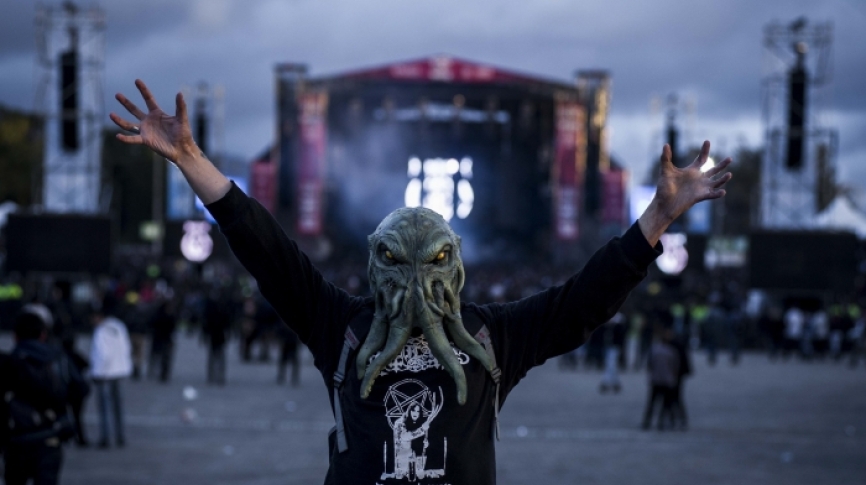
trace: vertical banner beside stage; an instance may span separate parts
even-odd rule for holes
[[[324,212],[324,187],[326,172],[326,152],[327,136],[326,115],[328,96],[326,92],[307,92],[299,95],[299,102],[300,154],[298,168],[298,210],[297,229],[300,235],[316,236],[321,234],[323,226]]]
[[[602,215],[601,219],[603,223],[614,223],[622,226],[625,222],[625,194],[626,172],[622,170],[609,170],[602,173],[603,192]]]
[[[572,101],[561,101],[556,104],[556,130],[554,164],[554,215],[556,238],[562,241],[572,241],[577,239],[579,235],[579,188],[581,171],[585,162],[585,134],[583,129],[585,122],[585,110],[579,103]]]

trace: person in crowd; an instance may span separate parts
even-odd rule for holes
[[[731,293],[723,303],[725,310],[724,326],[730,352],[730,361],[732,365],[737,365],[740,359],[743,319],[743,311],[738,297],[735,293]]]
[[[679,363],[676,383],[671,395],[671,414],[673,427],[683,430],[688,429],[688,415],[685,404],[684,389],[685,379],[692,374],[691,358],[689,354],[688,338],[684,336],[680,336],[674,335],[670,343],[676,349]]]
[[[600,329],[598,331],[594,332],[590,335],[588,340],[582,347],[585,351],[585,357],[583,360],[587,369],[604,370],[605,352],[605,332]]]
[[[605,359],[604,362],[604,372],[600,387],[600,392],[604,393],[609,390],[615,393],[619,393],[622,387],[619,375],[620,363],[620,359],[625,343],[625,336],[626,332],[625,323],[625,317],[622,312],[617,312],[610,321],[595,332],[604,332]]]
[[[97,391],[100,432],[99,448],[105,449],[110,447],[110,428],[113,428],[116,447],[125,447],[124,413],[123,408],[122,381],[132,374],[132,347],[126,325],[116,316],[117,302],[110,294],[103,298],[102,305],[95,309],[92,315],[94,327],[90,350],[90,370],[92,379]]]
[[[91,387],[89,383],[85,382],[86,385],[81,388],[81,392],[70,395],[70,403],[71,415],[75,432],[76,444],[80,447],[84,448],[90,445],[83,423],[82,415],[87,398],[91,391]],[[81,376],[87,376],[90,365],[88,359],[77,350],[74,338],[63,341],[63,350],[70,362]]]
[[[5,481],[6,485],[24,485],[31,480],[37,485],[53,485],[59,482],[63,458],[62,444],[73,437],[75,432],[69,410],[70,403],[83,394],[87,384],[60,348],[48,344],[49,330],[42,318],[36,313],[21,311],[15,321],[14,331],[16,343],[11,355],[0,357],[0,391],[2,395],[2,428],[0,448],[4,449]]]
[[[650,429],[657,405],[661,405],[657,417],[657,429],[662,430],[674,427],[674,415],[673,406],[677,385],[681,375],[681,365],[680,355],[673,343],[674,334],[673,330],[657,323],[654,328],[654,335],[647,361],[648,371],[649,394],[644,414],[642,426],[645,430]]]
[[[829,350],[829,342],[830,334],[829,317],[823,308],[819,308],[809,318],[812,331],[812,347],[814,350],[814,354],[817,359],[822,360],[825,358]]]
[[[462,304],[459,297],[465,279],[460,240],[441,216],[426,208],[401,208],[386,217],[370,237],[368,271],[372,296],[355,297],[329,283],[268,212],[220,173],[194,142],[182,94],[176,97],[177,113],[171,117],[161,110],[142,81],[136,82],[148,108],[147,115],[120,93],[116,97],[138,121],[137,126],[112,113],[112,120],[130,133],[117,135],[122,142],[145,145],[176,164],[218,223],[235,255],[255,278],[262,293],[310,349],[328,387],[336,425],[329,436],[330,466],[325,483],[372,483],[395,477],[429,477],[439,483],[495,484],[495,446],[499,409],[506,397],[531,368],[579,346],[590,333],[613,316],[662,249],[659,240],[666,229],[698,201],[721,197],[731,174],[720,174],[731,162],[727,159],[706,172],[700,172],[709,155],[709,141],[694,162],[683,169],[674,166],[670,146],[663,149],[658,190],[646,213],[621,237],[613,238],[566,282],[518,301],[485,305]],[[409,419],[423,427],[411,430],[401,419],[408,404],[417,404]],[[450,346],[449,334],[457,347]]]
[[[802,350],[801,341],[803,338],[805,322],[805,315],[801,309],[797,306],[793,304],[784,314],[784,347],[782,355],[784,359],[788,359],[790,352]]]
[[[691,300],[688,310],[690,323],[689,327],[689,345],[692,348],[700,348],[702,343],[701,338],[701,333],[709,314],[710,309],[704,300],[695,295]]]
[[[280,353],[278,362],[277,383],[284,384],[286,380],[287,367],[290,363],[292,368],[291,375],[291,383],[292,387],[296,387],[300,386],[301,362],[299,344],[299,340],[297,334],[287,325],[281,323],[276,326],[275,332],[280,344]]]
[[[70,362],[82,376],[86,376],[89,365],[87,357],[77,350],[76,343],[75,322],[70,295],[69,286],[65,284],[56,283],[52,286],[50,299],[46,306],[51,310],[52,319],[54,323],[51,329],[51,333],[54,342],[62,348]],[[71,417],[75,431],[76,444],[81,447],[89,446],[82,418],[84,406],[91,389],[89,384],[81,388],[82,392],[73,394],[70,398]]]
[[[852,328],[848,331],[847,336],[848,345],[850,348],[850,355],[849,364],[852,368],[857,366],[861,353],[866,351],[866,314],[861,314],[858,307],[854,307],[852,314],[858,315],[854,321]]]
[[[254,340],[258,341],[258,346],[259,353],[257,361],[261,363],[269,363],[271,360],[271,345],[277,332],[279,326],[284,324],[280,320],[279,316],[270,304],[264,298],[260,296],[256,307],[257,311],[255,320],[256,324],[254,332]]]
[[[52,316],[52,320],[49,324],[50,328],[50,335],[49,339],[61,343],[73,338],[73,315],[70,297],[69,285],[58,282],[51,286],[50,296],[45,306],[50,310]]]
[[[720,339],[727,322],[727,314],[722,303],[722,298],[720,292],[713,292],[709,298],[709,311],[703,328],[702,339],[707,351],[707,358],[708,364],[712,366],[716,363],[719,344]]]
[[[769,348],[768,356],[771,361],[774,361],[782,350],[784,345],[784,327],[782,309],[775,303],[769,305],[761,314],[758,321],[758,327],[765,337]]]
[[[687,337],[689,332],[690,322],[689,320],[690,316],[685,305],[677,300],[674,300],[669,306],[668,311],[671,317],[673,333],[678,338],[683,337]]]
[[[240,343],[239,347],[240,357],[242,361],[247,363],[252,361],[252,350],[255,339],[255,333],[257,325],[257,308],[259,304],[254,296],[249,296],[243,299],[241,320],[239,330]]]
[[[205,305],[202,332],[208,346],[207,371],[207,384],[226,385],[226,346],[234,317],[234,309],[228,291],[214,287],[210,292]]]
[[[641,344],[643,330],[646,324],[646,319],[643,313],[633,307],[627,318],[628,324],[628,330],[626,340],[626,367],[630,370],[639,370],[642,364],[642,359]]]
[[[132,370],[131,377],[134,381],[141,378],[145,364],[146,349],[148,341],[148,301],[146,301],[140,291],[127,291],[124,296],[122,319],[129,335],[131,347]]]
[[[829,315],[829,334],[828,351],[830,356],[834,361],[838,362],[843,358],[843,353],[847,350],[845,344],[847,332],[853,327],[854,321],[848,310],[848,305],[838,301],[830,306],[828,313]]]
[[[70,364],[75,367],[79,375],[84,376],[89,365],[87,358],[77,351],[75,340],[75,334],[73,329],[71,308],[60,285],[52,285],[51,299],[48,304],[42,304],[35,300],[23,307],[22,311],[38,315],[47,328],[47,344],[64,352]],[[75,433],[76,444],[81,447],[89,446],[82,420],[83,407],[90,392],[90,386],[85,381],[85,385],[80,388],[80,392],[70,396],[71,417]]]
[[[653,340],[655,311],[649,307],[646,312],[641,312],[640,325],[640,336],[639,356],[635,370],[640,370],[646,365],[651,346]]]
[[[148,374],[151,379],[158,377],[160,382],[166,383],[170,380],[174,349],[174,336],[178,318],[177,301],[173,298],[166,298],[160,305],[152,318],[151,327],[152,334],[150,358],[148,366]]]

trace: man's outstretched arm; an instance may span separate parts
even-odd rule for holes
[[[218,223],[236,257],[256,279],[260,290],[280,315],[309,347],[316,348],[316,338],[331,329],[321,321],[334,322],[331,316],[344,310],[349,297],[327,283],[306,256],[287,235],[268,211],[233,185],[203,154],[193,139],[187,115],[186,105],[181,94],[177,93],[175,117],[162,112],[144,82],[137,80],[136,84],[147,106],[148,114],[144,113],[123,95],[119,93],[115,97],[137,121],[132,123],[113,113],[109,116],[121,128],[133,134],[118,134],[117,138],[125,143],[143,145],[177,165],[193,190],[205,204]]]
[[[204,204],[215,202],[227,194],[231,186],[230,182],[207,158],[194,141],[188,119],[186,104],[181,93],[176,94],[176,116],[171,116],[160,109],[151,93],[143,81],[137,79],[135,83],[142,96],[148,110],[146,114],[122,94],[118,92],[115,97],[138,122],[132,123],[112,112],[109,117],[123,130],[133,133],[132,135],[118,134],[117,138],[125,143],[144,145],[163,157],[177,165],[196,194]]]
[[[578,273],[563,284],[519,301],[507,304],[499,313],[509,326],[506,338],[500,338],[511,357],[504,365],[503,374],[512,378],[506,385],[506,391],[531,368],[552,357],[574,349],[585,341],[590,333],[612,317],[621,306],[629,294],[646,276],[649,265],[661,252],[660,238],[671,223],[697,202],[724,196],[724,184],[732,178],[730,173],[720,174],[732,162],[728,158],[712,169],[703,173],[699,170],[709,156],[710,143],[705,141],[700,154],[692,164],[682,169],[672,166],[670,147],[664,146],[661,161],[661,170],[656,195],[648,208],[638,221],[621,237],[613,239],[595,253]]]
[[[642,233],[651,246],[655,246],[666,229],[680,216],[697,203],[706,200],[719,198],[725,195],[723,187],[732,177],[731,172],[720,174],[731,162],[731,158],[727,158],[719,164],[705,172],[701,172],[701,167],[706,163],[710,149],[710,142],[705,140],[699,155],[690,165],[681,169],[673,166],[670,146],[665,145],[662,152],[660,173],[655,197],[638,222]]]

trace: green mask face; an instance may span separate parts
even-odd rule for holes
[[[456,347],[479,360],[488,371],[493,370],[493,363],[481,345],[465,330],[460,313],[459,293],[463,287],[465,275],[460,253],[460,239],[440,215],[426,208],[401,208],[388,215],[368,239],[370,253],[368,275],[376,307],[371,329],[357,356],[358,379],[363,379],[361,397],[368,397],[374,381],[382,370],[397,356],[411,335],[413,328],[419,328],[423,333],[433,354],[456,382],[458,403],[464,404],[466,399],[466,378],[449,341],[449,336]],[[381,349],[381,353],[368,365],[368,358]]]

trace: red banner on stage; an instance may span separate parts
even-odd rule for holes
[[[250,195],[255,199],[270,212],[273,213],[276,207],[277,187],[278,176],[277,175],[277,165],[268,156],[253,161],[250,168]]]
[[[581,172],[585,159],[585,110],[579,103],[571,101],[561,101],[556,104],[556,133],[554,167],[554,216],[556,235],[557,239],[568,241],[577,239],[579,235],[579,185]]]
[[[326,161],[326,150],[327,138],[326,113],[328,101],[328,95],[324,92],[309,92],[299,95],[299,102],[300,109],[299,118],[300,152],[298,168],[298,212],[297,229],[300,234],[314,236],[321,234],[323,225],[324,209],[324,184]]]
[[[525,82],[538,82],[542,80],[522,74],[447,56],[437,56],[430,58],[392,64],[385,66],[348,73],[345,77],[359,79],[384,79],[410,81],[455,82],[468,83]]]
[[[609,170],[602,173],[602,204],[603,202],[601,219],[603,223],[614,223],[623,224],[625,216],[625,194],[626,172],[622,170]]]

